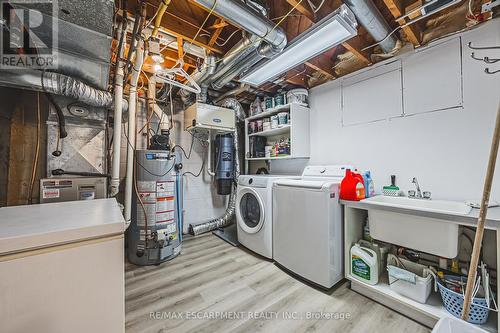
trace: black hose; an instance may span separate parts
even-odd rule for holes
[[[54,169],[56,170],[52,170],[51,174],[54,176],[69,175],[74,175],[88,177],[110,177],[112,176],[108,174],[96,173],[89,172],[71,171],[66,171],[62,169]]]
[[[59,132],[59,138],[63,138],[67,137],[66,125],[65,118],[63,111],[55,101],[52,95],[46,91],[44,83],[44,78],[45,70],[43,70],[41,76],[41,82],[42,90],[44,91],[45,95],[55,110],[57,115]]]

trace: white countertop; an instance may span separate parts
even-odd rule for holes
[[[120,234],[125,231],[125,222],[118,204],[114,198],[79,201],[22,206],[17,206],[0,208],[0,255],[47,247],[62,244]]]
[[[447,220],[451,223],[456,223],[461,225],[476,226],[478,219],[480,210],[473,208],[469,214],[465,215],[446,213],[441,213],[418,210],[418,209],[403,208],[379,205],[376,206],[368,202],[360,201],[354,201],[340,200],[340,203],[346,206],[356,208],[369,210],[368,208],[395,212],[400,213]],[[493,207],[488,209],[485,225],[486,229],[500,229],[500,207]]]

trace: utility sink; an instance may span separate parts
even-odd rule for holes
[[[437,213],[455,215],[467,215],[472,209],[464,203],[441,200],[425,200],[400,197],[377,196],[361,201],[368,205],[368,212],[370,232],[372,238],[447,258],[457,257],[458,251],[459,225],[450,220],[424,216],[425,213]],[[412,210],[413,212],[405,213],[386,210],[391,207]],[[419,211],[424,214],[419,216]]]
[[[464,203],[455,201],[437,200],[414,199],[405,197],[398,197],[382,196],[380,195],[363,200],[363,202],[375,205],[394,207],[408,209],[431,212],[438,213],[460,215],[465,215],[469,214],[472,208]]]

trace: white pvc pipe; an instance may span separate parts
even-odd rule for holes
[[[143,48],[144,44],[142,39],[139,40],[135,54],[135,60],[132,71],[129,94],[129,110],[128,133],[127,155],[126,170],[125,197],[125,220],[128,226],[131,221],[132,192],[134,176],[133,172],[134,170],[134,160],[136,140],[136,117],[137,95],[137,85],[144,59],[144,50]]]
[[[123,87],[124,67],[124,63],[121,59],[125,48],[125,42],[122,48],[122,54],[118,55],[118,60],[114,85],[114,117],[113,140],[113,148],[110,189],[110,196],[115,196],[119,193],[120,175],[120,163],[121,141],[122,116],[123,98]],[[121,32],[120,28],[119,32]]]
[[[216,175],[214,171],[212,169],[212,163],[213,165],[212,158],[212,137],[211,132],[209,129],[208,140],[208,148],[207,165],[208,163],[207,173],[212,177]]]

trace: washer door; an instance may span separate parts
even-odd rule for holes
[[[251,234],[256,233],[262,228],[264,222],[265,212],[263,204],[261,199],[255,190],[249,188],[245,188],[240,192],[239,199],[237,203],[238,207],[237,211],[239,216],[238,223],[241,228],[246,232]]]

